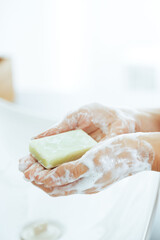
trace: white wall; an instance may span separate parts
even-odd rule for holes
[[[26,101],[23,96],[26,94],[33,92],[33,97],[35,91],[42,92],[50,92],[54,99],[54,104],[58,104],[64,108],[66,106],[81,104],[92,101],[100,101],[110,105],[141,106],[146,106],[146,100],[148,106],[159,106],[160,76],[160,17],[159,12],[160,4],[159,0],[136,0],[132,1],[124,0],[115,0],[111,1],[107,0],[66,0],[29,0],[25,1],[19,0],[0,0],[0,55],[7,55],[12,57],[13,61],[14,79],[15,87],[19,94],[18,101],[27,106],[36,108],[38,104],[33,101]],[[53,92],[59,95],[53,95]]]

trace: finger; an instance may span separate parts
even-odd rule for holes
[[[51,197],[58,197],[67,196],[75,194],[77,194],[77,192],[73,190],[72,191],[68,191],[62,192],[62,191],[51,195],[49,194]]]
[[[24,157],[19,160],[19,169],[21,172],[25,172],[30,166],[36,162],[36,159],[31,155],[27,155],[29,156]]]
[[[86,124],[84,126],[80,125],[79,128],[86,132],[86,133],[90,135],[95,132],[96,132],[98,128],[96,127],[95,126],[93,123],[88,124],[90,125]]]
[[[50,188],[45,187],[44,184],[40,184],[35,182],[36,181],[32,181],[32,184],[39,188],[48,194],[53,191],[53,188],[52,187]]]
[[[61,133],[71,130],[75,129],[77,125],[77,113],[79,112],[74,112],[70,114],[65,117],[63,121],[59,123],[54,125],[53,127],[38,135],[32,138],[35,139],[40,138],[48,136],[50,136]]]
[[[38,183],[44,184],[45,186],[50,187],[54,187],[68,184],[73,182],[77,180],[82,177],[82,175],[88,171],[88,167],[78,161],[78,160],[73,163],[67,163],[63,164],[56,168],[52,170],[49,170],[44,176],[41,172],[36,175],[35,180]]]
[[[44,137],[49,136],[50,136],[68,131],[77,129],[81,129],[85,131],[85,132],[89,134],[97,129],[93,123],[91,121],[90,116],[86,110],[81,109],[79,110],[68,115],[67,115],[61,123],[57,124],[52,128],[40,134],[33,138],[35,139]]]
[[[107,135],[106,138],[110,138],[114,137],[118,135],[124,134],[133,133],[136,131],[135,128],[135,121],[133,120],[128,119],[124,119],[123,122],[120,118],[120,120],[116,121],[109,126],[109,130]]]
[[[64,196],[78,193],[78,191],[76,189],[76,184],[80,182],[82,180],[80,179],[74,182],[75,183],[70,183],[66,185],[58,186],[60,187],[47,187],[43,184],[40,185],[33,181],[32,184],[39,188],[48,194],[48,195],[56,197],[54,196]]]
[[[44,171],[48,171],[43,169],[45,168],[40,164],[41,163],[36,162],[32,164],[24,173],[25,178],[29,180],[30,181],[36,180],[35,179],[35,178],[38,173]]]
[[[97,193],[99,192],[97,188],[95,187],[90,188],[85,190],[85,189],[81,188],[83,189],[80,188],[82,182],[87,180],[85,178],[81,178],[77,180],[73,183],[72,183],[65,185],[57,187],[49,188],[47,188],[43,186],[41,189],[45,191],[49,195],[54,197],[57,196],[65,196],[75,194],[92,194]]]
[[[99,192],[96,188],[92,188],[95,190],[89,189],[84,191],[84,194],[95,194]]]
[[[64,132],[68,130],[68,126],[63,122],[59,124],[57,124],[53,127],[47,130],[32,138],[33,139],[44,138],[42,137],[50,136]]]
[[[104,138],[106,137],[106,134],[103,133],[101,129],[97,129],[97,130],[91,133],[90,135],[95,141],[99,142]]]

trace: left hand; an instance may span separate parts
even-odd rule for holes
[[[73,194],[78,193],[90,194],[98,192],[102,190],[111,184],[125,177],[137,172],[145,170],[150,170],[154,159],[154,150],[151,144],[142,138],[143,133],[134,133],[130,134],[125,134],[114,137],[100,142],[94,147],[85,154],[78,160],[63,164],[52,170],[47,170],[36,161],[31,155],[28,157],[20,160],[20,168],[24,173],[25,177],[32,182],[32,183],[40,188],[50,195],[53,196],[61,196]]]

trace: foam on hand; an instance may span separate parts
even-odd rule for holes
[[[29,147],[30,153],[39,161],[41,165],[48,169],[53,168],[63,163],[75,160],[79,158],[90,149],[98,143],[86,133],[82,130],[78,129],[80,130],[74,130],[63,133],[58,134],[51,136],[38,139],[31,140]]]

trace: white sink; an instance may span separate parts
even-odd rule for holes
[[[25,112],[13,104],[8,103],[4,101],[0,101],[0,151],[1,155],[0,160],[0,187],[1,191],[0,200],[0,239],[5,240],[18,240],[20,231],[23,226],[29,222],[38,219],[52,219],[61,223],[64,227],[64,233],[60,239],[63,240],[77,240],[81,239],[86,240],[144,240],[149,239],[151,225],[155,211],[159,190],[160,174],[155,172],[143,172],[123,180],[113,185],[101,193],[93,195],[73,195],[68,197],[52,198],[48,196],[40,190],[23,180],[22,174],[18,170],[18,159],[22,156],[28,154],[28,142],[31,137],[44,130],[54,123],[54,120],[42,118]]]

